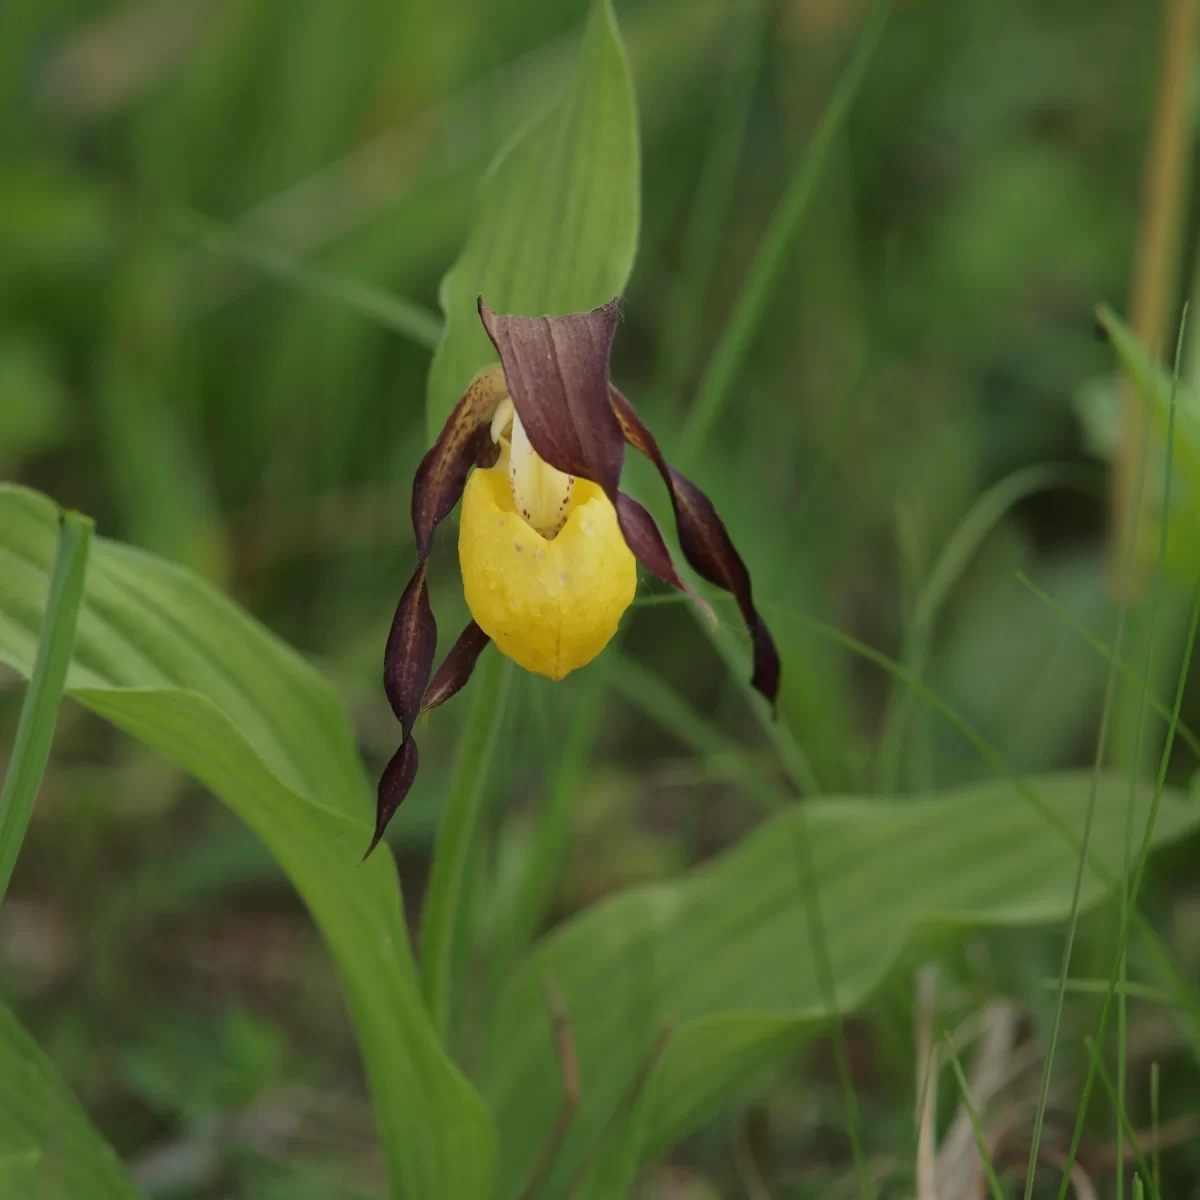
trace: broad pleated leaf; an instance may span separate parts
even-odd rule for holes
[[[139,1194],[128,1181],[113,1150],[93,1129],[81,1108],[32,1039],[7,1009],[0,1005],[0,1195],[6,1200],[42,1200],[43,1196],[61,1200],[137,1200]]]
[[[227,803],[271,849],[310,909],[339,968],[362,1049],[392,1183],[391,1195],[412,1200],[448,1195],[468,1200],[491,1196],[495,1131],[479,1096],[452,1064],[436,1038],[418,990],[393,859],[382,847],[361,869],[357,864],[370,837],[372,803],[344,715],[327,685],[307,664],[219,593],[188,572],[121,545],[99,539],[93,553],[67,694],[176,761]],[[22,489],[0,489],[0,659],[29,674],[54,546],[57,512],[49,500]]]
[[[636,114],[629,66],[608,0],[595,0],[568,91],[560,102],[519,137],[493,168],[483,186],[477,217],[464,251],[441,285],[441,302],[447,321],[431,367],[428,394],[429,436],[434,438],[472,377],[497,357],[478,319],[476,303],[480,294],[498,312],[532,316],[585,312],[622,293],[634,261],[639,223],[639,171]]]
[[[755,1069],[785,1053],[825,1014],[794,850],[798,822],[808,819],[817,890],[830,953],[838,1007],[848,1012],[862,1005],[891,969],[916,931],[927,927],[1042,924],[1064,920],[1069,910],[1077,859],[1068,842],[1012,784],[1000,781],[925,800],[821,799],[775,817],[720,859],[677,882],[634,889],[578,917],[541,943],[502,995],[489,1033],[490,1058],[483,1083],[502,1130],[500,1200],[515,1197],[553,1121],[558,1092],[556,1060],[539,990],[547,978],[560,990],[576,1036],[583,1100],[546,1198],[560,1196],[664,1026],[675,1025],[655,1075],[638,1140],[642,1159],[658,1153],[703,1120]],[[1092,837],[1092,860],[1117,876],[1123,852],[1127,781],[1112,775],[1101,785]],[[1029,780],[1051,813],[1080,837],[1091,775],[1071,772]],[[1167,793],[1154,832],[1159,845],[1200,825],[1200,808]],[[1082,896],[1085,907],[1099,902],[1105,886],[1089,871]],[[1143,792],[1135,828],[1139,837],[1150,795]]]

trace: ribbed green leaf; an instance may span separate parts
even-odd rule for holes
[[[370,839],[372,804],[346,720],[329,688],[306,663],[212,588],[189,572],[125,547],[100,539],[93,553],[67,690],[74,698],[177,762],[224,800],[266,843],[306,901],[337,963],[362,1047],[395,1196],[418,1200],[433,1196],[489,1197],[495,1156],[495,1132],[481,1099],[444,1054],[420,999],[393,859],[382,848],[361,867],[357,864]],[[31,669],[54,547],[58,511],[47,499],[22,489],[0,489],[0,658],[27,675]]]
[[[41,1051],[8,1010],[0,1005],[0,1195],[7,1200],[40,1200],[51,1196],[59,1200],[137,1200],[138,1195],[125,1176],[113,1150],[98,1137],[71,1093],[53,1072]]]
[[[553,1121],[559,1091],[553,1041],[538,999],[542,979],[550,978],[562,994],[574,1030],[582,1083],[582,1103],[546,1196],[560,1196],[660,1032],[667,1024],[675,1027],[655,1075],[642,1157],[659,1152],[707,1116],[747,1075],[784,1052],[825,1015],[792,844],[797,821],[807,821],[838,1006],[844,1012],[860,1006],[894,966],[914,932],[934,926],[1046,924],[1064,919],[1069,910],[1077,858],[1070,844],[1010,783],[994,782],[923,800],[821,799],[777,815],[724,857],[680,881],[631,891],[575,919],[540,945],[503,994],[493,1021],[484,1087],[501,1126],[501,1200],[515,1195]],[[1129,784],[1110,775],[1099,790],[1090,861],[1119,876]],[[1080,836],[1091,776],[1073,771],[1029,780],[1053,816]],[[1200,809],[1166,794],[1154,833],[1158,845],[1200,825]],[[1093,869],[1084,880],[1083,903],[1094,906],[1104,893]],[[1137,836],[1151,797],[1142,793]]]
[[[477,315],[476,300],[481,294],[495,311],[525,315],[561,314],[589,310],[622,291],[632,268],[637,242],[640,206],[638,142],[635,103],[627,59],[608,0],[595,0],[569,88],[561,102],[518,137],[494,166],[483,185],[478,215],[463,253],[443,281],[440,298],[447,322],[431,367],[428,391],[428,424],[433,438],[472,377],[496,357]]]

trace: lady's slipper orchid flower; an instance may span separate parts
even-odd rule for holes
[[[403,741],[380,778],[373,849],[414,781],[419,758],[412,734],[417,715],[443,703],[462,688],[489,640],[523,668],[558,679],[590,661],[608,643],[635,594],[636,560],[665,582],[688,593],[712,617],[710,608],[680,577],[651,514],[619,488],[626,442],[650,458],[670,491],[683,553],[697,573],[735,597],[753,642],[753,686],[773,704],[779,689],[780,663],[772,637],[753,604],[749,574],[709,499],[669,464],[628,400],[609,381],[609,356],[618,318],[617,300],[585,313],[535,318],[497,314],[479,299],[480,318],[501,360],[475,377],[416,472],[411,500],[418,564],[400,600],[385,650],[385,692],[402,727]],[[472,620],[434,673],[437,632],[425,580],[435,527],[463,497],[458,556]]]

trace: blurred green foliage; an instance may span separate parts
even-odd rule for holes
[[[204,232],[210,220],[265,256],[386,290],[422,312],[436,312],[438,283],[463,246],[489,161],[566,86],[585,0],[6,0],[0,27],[0,474],[96,516],[101,532],[196,569],[316,661],[343,699],[371,770],[391,751],[395,728],[378,685],[380,647],[411,561],[407,484],[423,450],[429,349],[336,294],[267,270]],[[1080,425],[1079,397],[1114,394],[1114,356],[1092,329],[1096,302],[1121,308],[1127,289],[1156,61],[1158,7],[1111,0],[900,0],[787,258],[786,271],[716,428],[688,465],[715,499],[751,568],[788,663],[781,723],[827,793],[872,791],[892,713],[902,712],[888,791],[923,792],[996,775],[965,737],[846,647],[781,612],[810,614],[903,660],[1021,772],[1080,765],[1091,758],[1104,689],[1105,659],[1015,577],[1023,569],[1085,627],[1113,640],[1100,421]],[[266,851],[179,773],[70,708],[0,924],[1,991],[151,1195],[378,1195],[383,1187],[374,1129],[339,990],[305,917]],[[668,879],[740,838],[758,817],[762,780],[786,790],[770,738],[704,634],[676,605],[647,603],[630,615],[615,662],[559,687],[519,678],[494,760],[488,838],[479,862],[478,959],[459,1024],[460,1058],[479,1064],[484,1012],[538,930],[635,881]],[[678,443],[714,344],[729,320],[765,230],[850,55],[867,7],[856,0],[616,0],[636,82],[642,143],[641,236],[613,369],[670,449]],[[767,1081],[707,1123],[644,1181],[647,1196],[733,1194],[760,1170],[776,1196],[828,1195],[851,1175],[846,1125],[826,1040],[780,1052]],[[912,1161],[915,1001],[902,971],[846,1034],[870,1154]],[[1045,1030],[1059,941],[1030,930],[935,944],[947,1028],[987,999],[1012,998]],[[1147,1064],[1161,1060],[1163,1126],[1200,1109],[1194,1025],[1156,1002],[1131,1006],[1130,1114],[1148,1126]],[[989,487],[1027,465],[1071,463],[1095,484],[1023,496],[959,565],[930,629],[916,621],[935,564]],[[393,829],[403,888],[415,912],[466,703],[422,730],[422,776]],[[1186,846],[1157,859],[1144,906],[1185,976],[1200,962],[1200,930]],[[1169,701],[1197,559],[1186,538],[1174,544],[1153,687]],[[1108,911],[1082,924],[1075,973],[1107,980],[1115,935]],[[465,620],[451,539],[444,534],[431,574],[442,629]],[[1084,1164],[1103,1179],[1115,1123],[1097,1099]],[[1080,1033],[1061,1049],[1067,1127],[1087,1059]],[[1200,1178],[1200,1157],[1186,1140],[1163,1155],[1179,1195]],[[0,747],[15,730],[22,689],[0,675]],[[1072,992],[1068,1027],[1094,1030],[1099,997]],[[1146,618],[1135,610],[1124,655],[1140,673]],[[1161,964],[1135,949],[1130,974],[1162,987]],[[621,677],[623,654],[669,690]],[[658,481],[632,461],[628,473],[650,501]],[[1133,730],[1120,725],[1116,756],[1128,761]],[[956,1114],[944,1083],[940,1126]],[[1200,724],[1192,687],[1183,720]]]

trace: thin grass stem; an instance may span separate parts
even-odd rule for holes
[[[233,258],[329,302],[343,305],[397,332],[424,349],[433,350],[441,337],[442,321],[438,315],[381,287],[316,267],[283,249],[264,240],[232,229],[190,210],[181,209],[172,213],[170,224],[175,231],[210,253]]]
[[[1200,577],[1194,591],[1186,644],[1177,685],[1174,706],[1159,764],[1154,791],[1128,901],[1121,904],[1121,921],[1116,958],[1101,1013],[1097,1042],[1102,1045],[1113,998],[1124,977],[1122,969],[1126,954],[1129,930],[1148,855],[1162,792],[1164,788],[1188,674],[1200,620]],[[1073,1163],[1077,1153],[1094,1079],[1096,1062],[1093,1058],[1086,1077],[1068,1156],[1068,1164]],[[1179,361],[1183,323],[1177,344],[1176,361],[1168,422],[1167,466],[1164,487],[1168,495],[1172,469]],[[1165,554],[1165,531],[1167,511],[1164,503],[1162,520],[1164,527],[1159,549],[1160,559]],[[1131,523],[1131,531],[1136,534],[1138,522]],[[1059,1199],[1065,1198],[1065,1185]]]
[[[738,300],[710,360],[681,435],[677,456],[686,467],[712,430],[727,401],[785,271],[793,242],[822,176],[827,159],[865,77],[868,66],[881,39],[891,7],[891,0],[874,0],[853,56],[843,73],[814,134],[772,216]]]
[[[969,1086],[959,1060],[952,1040],[947,1035],[946,1042],[951,1064],[958,1086],[961,1099],[973,1129],[981,1162],[993,1200],[1006,1200],[989,1153],[986,1140],[978,1116],[971,1100]]]
[[[1151,433],[1150,420],[1145,420],[1143,427],[1141,453],[1134,498],[1135,514],[1129,523],[1127,542],[1124,551],[1126,561],[1120,575],[1120,592],[1113,643],[1113,658],[1108,669],[1084,823],[1083,835],[1063,950],[1058,989],[1055,998],[1045,1061],[1037,1102],[1024,1193],[1025,1200],[1032,1200],[1034,1183],[1055,1055],[1065,1002],[1066,986],[1078,923],[1078,916],[1100,778],[1106,756],[1108,735],[1114,704],[1118,674],[1116,663],[1120,661],[1133,580],[1132,560],[1136,553],[1139,516],[1144,498]]]

